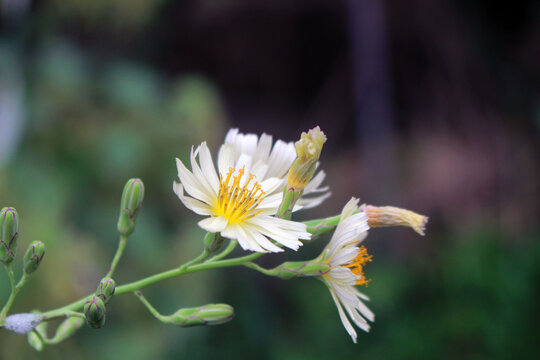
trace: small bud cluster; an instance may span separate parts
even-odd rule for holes
[[[109,277],[105,277],[100,282],[95,293],[90,300],[86,301],[83,311],[88,325],[95,329],[101,328],[105,324],[106,314],[106,306],[114,294],[116,285],[115,281]]]

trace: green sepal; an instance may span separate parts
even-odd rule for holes
[[[24,273],[30,274],[34,272],[38,268],[40,264],[43,259],[45,252],[45,248],[46,248],[44,243],[40,241],[33,241],[29,246],[24,256],[23,262],[24,264]]]
[[[321,276],[330,271],[330,266],[325,263],[310,261],[311,262],[301,261],[295,262],[286,262],[271,270],[272,274],[283,279],[289,279],[297,277]]]
[[[207,233],[204,239],[205,252],[207,256],[213,255],[221,250],[224,244],[225,240],[219,233]]]
[[[105,320],[106,316],[105,317],[106,310],[105,305],[101,298],[97,296],[92,296],[91,300],[87,301],[84,306],[84,312],[87,324],[91,327],[95,329],[101,328],[105,324]]]
[[[132,234],[135,228],[136,217],[144,199],[144,184],[140,179],[134,178],[127,181],[122,193],[119,218],[117,227],[120,234],[128,236]]]
[[[276,214],[276,216],[283,219],[287,219],[287,220],[291,218],[294,207],[297,201],[303,194],[303,189],[299,190],[289,187],[285,184],[283,191],[283,198],[281,203]]]
[[[19,229],[18,213],[13,207],[4,207],[0,212],[0,261],[7,265],[11,263],[15,257],[17,248],[17,244]]]

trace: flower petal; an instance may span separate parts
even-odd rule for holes
[[[228,223],[228,221],[224,216],[220,216],[216,217],[215,216],[211,216],[211,217],[206,218],[198,222],[198,225],[205,230],[209,232],[214,233],[220,232],[225,229]]]
[[[211,215],[212,213],[210,206],[205,203],[200,201],[193,198],[187,197],[184,194],[183,187],[181,183],[173,182],[173,190],[177,195],[181,201],[187,208],[200,215]]]

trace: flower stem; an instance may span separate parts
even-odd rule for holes
[[[165,317],[158,312],[149,302],[143,295],[141,291],[135,291],[133,294],[138,298],[149,311],[152,315],[162,322],[166,322],[166,321]]]
[[[234,239],[230,239],[230,241],[228,245],[224,250],[224,251],[210,259],[209,261],[216,261],[221,259],[225,257],[231,253],[235,248],[237,244],[237,241]]]
[[[112,277],[112,276],[119,261],[124,251],[124,249],[126,245],[128,237],[125,235],[121,235],[120,238],[118,247],[114,257],[111,264],[109,271],[106,276],[107,277]]]
[[[117,287],[115,292],[115,296],[140,290],[146,287],[165,280],[187,274],[212,269],[221,268],[242,265],[247,262],[254,260],[263,255],[261,252],[252,254],[236,258],[208,262],[180,267],[169,270]],[[45,321],[61,317],[69,316],[66,312],[76,311],[82,308],[84,304],[92,295],[90,295],[72,303],[57,309],[42,313],[43,320]]]
[[[243,265],[249,268],[260,272],[266,275],[271,276],[276,276],[275,271],[269,270],[262,267],[255,263],[251,262],[246,262],[248,263],[244,263]]]
[[[4,320],[16,297],[19,292],[26,282],[28,278],[26,272],[24,272],[21,278],[18,283],[15,282],[15,278],[11,263],[5,266],[7,271],[11,286],[11,292],[9,297],[0,314],[0,326],[4,325]]]

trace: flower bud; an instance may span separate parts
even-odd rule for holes
[[[105,303],[103,304],[107,304],[114,294],[116,285],[115,281],[111,278],[106,277],[101,280],[96,291],[96,296],[98,296]]]
[[[84,312],[86,319],[87,324],[91,327],[95,329],[101,328],[104,325],[106,316],[105,315],[105,309],[106,311],[105,305],[101,299],[101,298],[97,296],[93,296],[92,299],[87,301],[84,306]]]
[[[211,304],[198,307],[181,309],[169,316],[165,317],[166,322],[183,327],[189,327],[201,325],[217,325],[225,323],[233,319],[234,315],[234,308],[227,304]]]
[[[29,246],[24,256],[24,261],[23,259],[24,267],[24,273],[30,274],[34,272],[39,266],[44,256],[45,252],[45,244],[40,241],[33,241]]]
[[[288,187],[297,190],[303,190],[304,188],[314,175],[323,145],[327,139],[325,135],[318,126],[315,128],[301,134],[301,139],[295,143],[297,158],[291,167],[288,174]]]
[[[80,328],[81,328],[84,323],[84,319],[77,317],[69,317],[60,324],[57,329],[54,338],[50,340],[53,343],[58,343],[70,337]]]
[[[0,215],[0,261],[6,264],[12,263],[16,253],[18,234],[19,229],[17,212],[14,208],[6,207],[1,210]]]
[[[415,212],[400,208],[391,206],[376,207],[376,206],[367,205],[362,208],[366,213],[368,217],[368,226],[373,227],[400,226],[410,227],[420,235],[424,235],[425,227],[428,221],[428,217],[415,213]]]
[[[144,187],[143,182],[139,179],[134,178],[129,180],[126,184],[123,191],[121,199],[120,214],[118,222],[118,230],[120,234],[128,236],[132,234],[135,228],[135,223],[138,211],[142,204],[144,196]]]
[[[43,349],[44,344],[38,334],[34,332],[30,332],[29,334],[28,332],[27,340],[30,346],[36,350],[36,351],[41,352]]]
[[[296,277],[321,276],[331,270],[329,264],[318,262],[312,262],[298,261],[296,262],[286,262],[271,270],[274,275],[284,279],[290,279]]]

